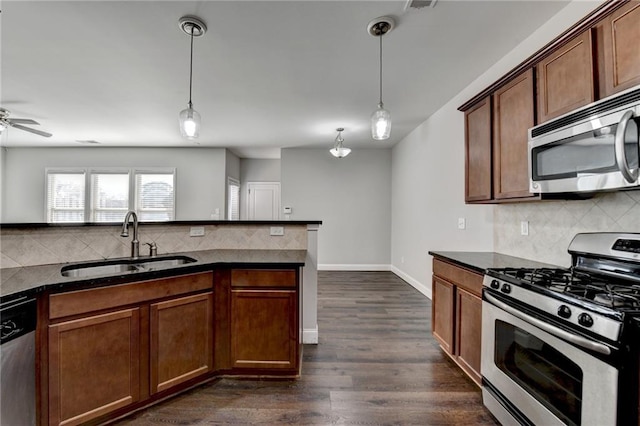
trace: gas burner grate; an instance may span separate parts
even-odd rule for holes
[[[534,287],[540,287],[553,292],[560,293],[579,299],[585,300],[606,307],[630,309],[640,309],[640,286],[628,283],[618,284],[609,280],[605,281],[594,275],[572,269],[552,268],[506,268],[495,271],[516,280],[517,284],[524,284]]]

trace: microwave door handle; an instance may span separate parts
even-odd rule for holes
[[[634,113],[631,109],[622,116],[615,133],[615,156],[617,165],[625,180],[630,183],[634,183],[638,178],[640,168],[633,171],[629,168],[626,157],[625,146],[625,135],[629,121],[634,117]]]
[[[584,348],[598,352],[605,355],[610,355],[611,351],[609,347],[603,344],[587,339],[575,334],[566,331],[529,315],[514,308],[509,305],[498,300],[494,297],[484,292],[484,296],[487,301],[510,314],[557,337],[565,340]]]

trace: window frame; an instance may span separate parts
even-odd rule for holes
[[[118,223],[116,222],[99,222],[94,220],[93,207],[94,198],[93,187],[93,176],[97,174],[128,174],[128,210],[133,210],[137,213],[137,202],[136,179],[138,175],[145,174],[165,174],[173,176],[173,194],[172,201],[173,203],[172,220],[176,221],[177,168],[173,167],[60,167],[45,167],[44,186],[44,216],[47,223],[57,224],[68,223]],[[56,222],[51,220],[49,205],[49,176],[53,174],[84,174],[84,213],[82,222]],[[148,222],[156,222],[151,220],[145,220]]]

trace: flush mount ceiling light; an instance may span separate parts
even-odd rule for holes
[[[200,37],[204,35],[207,29],[205,24],[199,18],[192,16],[183,16],[179,21],[179,25],[182,31],[190,37],[190,61],[189,84],[189,97],[188,108],[181,111],[179,116],[180,130],[183,137],[190,140],[198,138],[201,124],[201,118],[199,113],[193,109],[192,101],[191,97],[192,93],[192,75],[193,53],[193,41],[194,37]]]
[[[347,156],[352,150],[343,146],[344,138],[342,137],[342,133],[344,130],[344,128],[337,128],[336,130],[338,134],[335,140],[335,144],[333,149],[330,149],[330,153],[337,158],[342,158]]]
[[[380,79],[379,81],[380,95],[377,111],[376,109],[371,116],[371,124],[372,138],[376,140],[385,140],[390,137],[391,127],[391,120],[390,113],[384,107],[382,96],[382,41],[383,35],[387,34],[394,28],[395,24],[393,19],[385,16],[372,20],[368,25],[367,30],[372,36],[380,38],[380,52],[379,73]]]

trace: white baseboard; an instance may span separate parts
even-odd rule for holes
[[[385,264],[318,264],[318,270],[331,271],[391,271],[391,265]]]
[[[318,329],[317,324],[314,329],[303,329],[302,334],[302,343],[305,344],[318,344]]]
[[[415,288],[424,295],[430,299],[432,299],[432,292],[431,287],[424,284],[420,282],[401,270],[394,266],[391,266],[391,271],[399,277],[408,283]]]

